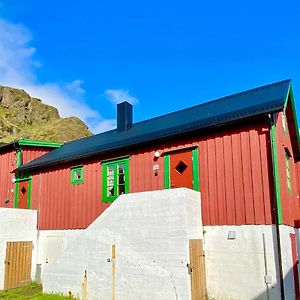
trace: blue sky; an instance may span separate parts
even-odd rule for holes
[[[51,0],[0,0],[0,83],[24,88],[34,96],[41,97],[47,103],[57,106],[63,116],[77,115],[87,122],[95,133],[112,128],[115,123],[115,104],[122,99],[131,101],[134,105],[134,120],[138,121],[173,111],[247,89],[288,78],[292,78],[298,113],[300,119],[300,1],[173,1],[139,1],[87,0],[83,1]]]

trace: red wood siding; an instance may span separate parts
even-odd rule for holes
[[[102,183],[101,172],[101,164],[97,161],[92,161],[84,165],[84,180],[82,184],[71,185],[70,166],[55,170],[35,175],[32,182],[32,197],[31,208],[39,210],[38,219],[38,225],[39,229],[58,229],[85,228],[110,205],[101,201],[101,187]]]
[[[284,132],[282,124],[282,113],[278,113],[277,116],[276,126],[277,142],[278,161],[280,177],[280,186],[281,202],[283,219],[283,223],[287,225],[299,227],[300,209],[300,199],[298,198],[299,194],[299,186],[297,180],[297,170],[299,170],[299,163],[295,163],[294,159],[289,131],[287,125],[287,132]],[[292,192],[288,191],[287,181],[286,164],[286,160],[285,156],[286,150],[287,148],[291,155],[290,164],[290,170],[292,185]]]
[[[22,164],[25,164],[47,153],[52,150],[53,150],[53,148],[45,147],[23,147],[22,154]]]
[[[213,134],[206,138],[202,139],[199,144],[200,176],[200,183],[202,195],[202,220],[204,225],[221,225],[230,224],[234,225],[249,224],[272,224],[271,204],[272,198],[272,176],[271,161],[269,145],[269,133],[267,124],[263,126],[258,124],[237,129],[232,129]]]
[[[160,189],[164,189],[164,172],[163,155],[169,151],[198,146],[199,150],[199,161],[200,185],[202,200],[202,219],[204,225],[272,224],[271,203],[273,199],[273,191],[269,133],[267,122],[263,123],[256,122],[236,129],[232,128],[224,129],[205,135],[201,134],[188,138],[162,143],[149,147],[142,147],[130,153],[117,153],[110,157],[98,157],[92,160],[88,160],[75,163],[72,165],[84,165],[84,183],[79,185],[72,185],[70,181],[70,165],[61,166],[54,170],[34,175],[32,185],[32,209],[39,209],[39,229],[66,229],[85,228],[95,220],[109,205],[101,201],[102,195],[102,179],[101,160],[125,155],[129,155],[130,192],[139,192]],[[159,151],[161,155],[157,160],[153,159],[155,150]],[[154,165],[160,166],[157,175],[153,170]]]
[[[11,208],[14,207],[14,185],[12,181],[12,180],[14,176],[15,175],[10,172],[16,168],[16,153],[14,149],[11,150],[8,150],[2,153],[0,153],[0,207],[7,207]],[[10,200],[9,201],[8,203],[3,202],[6,198]]]

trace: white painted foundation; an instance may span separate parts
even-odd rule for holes
[[[83,232],[83,230],[39,230],[38,233],[38,241],[37,246],[38,250],[36,262],[40,267],[40,278],[36,278],[38,282],[41,278],[41,282],[43,282],[43,276],[44,270],[56,260],[58,256],[60,256],[67,247],[79,234]]]
[[[235,299],[244,300],[255,299],[259,300],[268,299],[272,300],[280,299],[280,288],[278,266],[278,259],[276,231],[275,225],[244,225],[240,226],[204,226],[204,236],[206,264],[207,286],[209,296],[217,300],[231,300]],[[290,300],[294,299],[294,281],[292,269],[292,259],[291,244],[289,234],[295,230],[291,227],[280,225],[285,292],[285,299]],[[263,237],[265,237],[265,251],[263,244]],[[229,239],[230,236],[235,238]]]
[[[35,276],[36,259],[37,251],[37,211],[33,210],[20,209],[6,208],[0,208],[0,290],[4,288],[5,263],[6,253],[6,242],[28,241],[32,241],[33,243],[32,267],[31,276],[33,280]]]
[[[202,232],[200,202],[200,196],[198,192],[185,189],[168,190],[122,195],[90,226],[69,244],[63,254],[59,257],[45,269],[43,283],[45,292],[57,292],[67,294],[70,290],[76,297],[81,297],[84,272],[87,271],[87,291],[88,299],[111,299],[114,292],[117,299],[165,299],[190,299],[191,295],[190,278],[187,268],[189,260],[189,239],[202,239]],[[116,260],[112,261],[112,245],[116,246]],[[115,262],[115,277],[113,277],[113,266]]]

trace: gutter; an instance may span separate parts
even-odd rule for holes
[[[273,115],[269,114],[270,136],[271,144],[272,168],[273,172],[274,194],[274,203],[273,214],[275,222],[276,233],[277,243],[277,249],[279,269],[279,275],[281,295],[281,299],[283,300],[285,299],[284,284],[283,267],[281,249],[280,225],[283,221],[282,216],[281,204],[280,187],[280,180],[278,162],[277,146],[275,121],[276,115],[275,113],[271,114]]]

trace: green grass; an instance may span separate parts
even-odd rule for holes
[[[68,299],[70,300],[70,297],[68,297],[56,294],[46,294],[42,293],[42,286],[35,283],[31,283],[31,284],[25,287],[18,288],[9,290],[6,290],[0,291],[0,300],[9,299],[19,299],[44,300],[57,300]],[[71,298],[74,299],[76,298]]]

